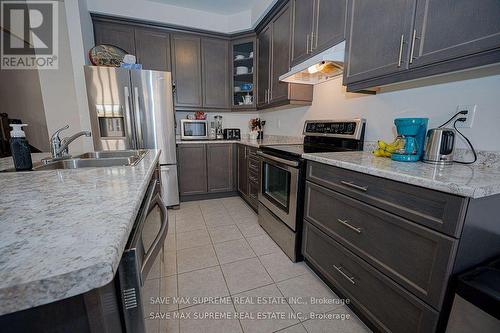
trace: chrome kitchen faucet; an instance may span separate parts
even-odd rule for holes
[[[80,131],[69,137],[66,137],[61,140],[59,136],[60,132],[69,128],[69,125],[67,125],[55,131],[52,135],[50,141],[51,148],[52,160],[56,160],[61,159],[70,158],[69,150],[68,148],[69,144],[79,137],[82,136],[91,137],[91,131]]]

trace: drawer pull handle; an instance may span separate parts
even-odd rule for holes
[[[345,278],[351,283],[354,285],[355,285],[355,282],[354,277],[350,277],[343,271],[341,266],[339,267],[335,265],[332,266]]]
[[[358,227],[356,227],[348,223],[348,221],[346,220],[337,219],[337,221],[343,225],[359,234],[362,232],[362,229]]]
[[[363,186],[357,185],[351,182],[347,181],[341,181],[341,184],[351,187],[355,189],[360,190],[364,192],[365,192],[369,189],[368,188],[367,186]]]

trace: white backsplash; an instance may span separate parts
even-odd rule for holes
[[[430,117],[429,128],[437,127],[452,116],[456,111],[457,105],[464,105],[477,104],[477,110],[473,128],[465,128],[461,131],[469,137],[477,150],[494,151],[500,151],[500,75],[471,79],[388,92],[372,95],[347,93],[339,78],[314,86],[314,97],[312,106],[272,111],[268,110],[261,113],[261,117],[266,120],[265,133],[272,135],[283,135],[294,136],[302,134],[304,120],[339,119],[346,119],[360,117],[367,119],[367,124],[365,140],[374,142],[380,139],[392,141],[396,135],[393,123],[394,118],[403,117]],[[465,141],[459,137],[457,148],[467,148]]]

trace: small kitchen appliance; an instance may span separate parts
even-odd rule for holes
[[[181,127],[181,140],[205,140],[209,138],[208,120],[184,119],[180,119]]]
[[[213,117],[215,118],[214,119],[216,131],[216,139],[219,140],[224,139],[223,126],[222,120],[222,116],[221,115],[217,115]]]
[[[415,162],[421,160],[423,153],[424,146],[427,127],[428,122],[428,118],[398,118],[394,120],[399,138],[403,141],[402,147],[394,152],[391,156],[391,159],[396,161],[411,162]]]
[[[453,163],[453,156],[455,141],[455,132],[453,129],[445,128],[436,128],[428,131],[427,134],[425,144],[425,151],[423,161],[427,163],[447,165]]]
[[[241,134],[240,129],[234,128],[229,128],[223,130],[225,140],[240,140],[241,138]]]

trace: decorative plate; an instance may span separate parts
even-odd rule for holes
[[[123,61],[123,59],[127,52],[120,48],[116,46],[105,44],[101,44],[93,47],[89,52],[89,59],[92,64],[96,66],[119,67]]]

